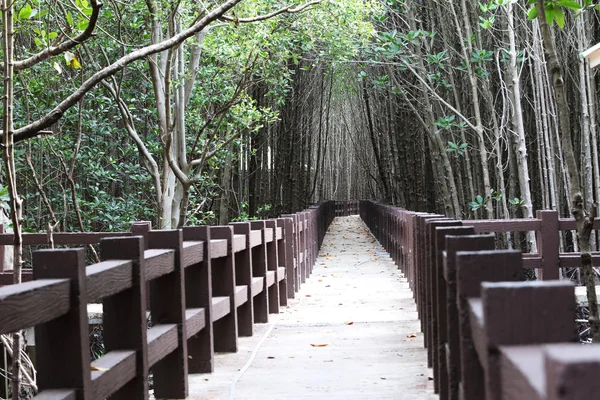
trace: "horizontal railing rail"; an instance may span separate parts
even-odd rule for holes
[[[188,393],[187,374],[213,372],[215,352],[234,352],[238,350],[238,336],[252,336],[254,323],[267,322],[269,313],[277,313],[295,294],[310,275],[328,226],[337,214],[347,215],[358,210],[356,202],[325,202],[298,213],[262,221],[240,222],[225,226],[186,227],[178,230],[152,230],[149,223],[134,223],[130,232],[107,237],[103,234],[55,234],[55,243],[71,244],[65,237],[84,244],[100,242],[101,263],[86,266],[84,249],[40,250],[33,252],[32,282],[0,287],[0,334],[34,327],[39,399],[148,399],[148,373],[152,370],[155,398],[186,398]],[[102,302],[105,355],[90,362],[87,309],[88,304]],[[40,236],[26,238],[24,243],[37,244]]]
[[[504,229],[500,221],[459,221],[435,214],[413,212],[370,202],[360,202],[360,214],[371,231],[403,271],[414,294],[423,333],[429,367],[433,368],[434,389],[441,399],[479,400],[484,399],[524,400],[535,399],[561,399],[580,400],[597,397],[600,378],[600,345],[583,346],[579,344],[575,324],[576,301],[572,282],[549,279],[558,276],[561,259],[558,253],[558,233],[560,228],[573,229],[572,223],[567,220],[560,221],[554,212],[538,212],[538,219],[523,222],[508,221]],[[521,252],[510,250],[495,250],[495,235],[480,232],[497,232],[502,230],[537,230],[541,263],[543,281],[524,282],[524,269],[533,266]]]

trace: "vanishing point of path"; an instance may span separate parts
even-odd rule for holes
[[[235,354],[217,354],[214,374],[190,375],[190,399],[198,400],[255,399],[361,399],[434,400],[430,372],[426,365],[426,353],[414,302],[406,281],[385,252],[357,216],[336,218],[326,236],[312,275],[280,315],[270,315],[270,323],[255,325],[254,337],[239,339],[239,352]]]

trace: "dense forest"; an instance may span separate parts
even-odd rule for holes
[[[12,104],[5,104],[4,131],[14,131],[14,166],[3,171],[14,176],[25,231],[126,230],[131,220],[148,220],[163,228],[207,222],[226,223],[233,219],[268,216],[299,209],[324,199],[374,199],[416,210],[436,211],[461,218],[531,217],[536,209],[559,209],[564,216],[572,213],[568,190],[580,184],[587,209],[600,194],[600,168],[598,164],[596,78],[579,54],[595,43],[598,13],[591,2],[548,1],[545,20],[537,18],[537,6],[515,1],[470,2],[466,1],[313,1],[308,3],[228,2],[211,8],[189,3],[75,1],[71,2],[18,1],[12,7],[13,36],[5,38],[5,70],[12,82],[4,89]],[[564,78],[565,98],[558,103],[540,21],[549,25]],[[572,151],[561,140],[562,106],[567,107]],[[567,173],[565,150],[574,152],[577,175]],[[4,178],[3,205],[10,210],[10,179]],[[3,17],[8,30],[9,9]]]
[[[597,239],[591,227],[600,193],[600,163],[598,155],[598,77],[581,53],[596,44],[600,28],[598,6],[593,0],[312,0],[227,0],[219,2],[136,0],[19,0],[2,3],[2,144],[3,158],[0,203],[6,214],[7,227],[15,231],[15,268],[18,272],[24,258],[18,241],[20,232],[127,231],[132,221],[147,220],[158,229],[268,217],[295,211],[326,199],[370,199],[418,211],[438,212],[456,218],[529,218],[539,209],[553,209],[577,219],[582,252],[596,249]],[[535,238],[531,235],[517,246],[535,248]]]

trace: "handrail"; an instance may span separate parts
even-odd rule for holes
[[[0,287],[0,332],[7,333],[35,326],[37,375],[41,399],[62,399],[76,393],[77,398],[98,400],[113,396],[129,399],[148,399],[148,372],[152,368],[155,398],[186,398],[188,393],[187,373],[213,372],[215,351],[234,352],[238,350],[238,336],[252,336],[254,322],[267,322],[270,313],[278,313],[280,305],[285,305],[310,275],[326,231],[335,216],[358,212],[358,202],[330,202],[319,204],[301,212],[271,220],[234,223],[227,226],[186,227],[178,230],[153,231],[147,223],[133,224],[132,232],[111,234],[55,234],[55,242],[66,243],[70,240],[85,244],[99,242],[102,261],[86,267],[84,249],[41,250],[33,252],[33,282]],[[103,305],[103,322],[106,354],[90,363],[87,311],[87,303],[101,301]],[[37,244],[42,236],[36,234],[25,238],[25,243]],[[152,326],[148,330],[146,313],[149,309]],[[0,243],[7,238],[11,234],[2,234]]]
[[[371,231],[404,273],[414,294],[427,351],[428,365],[434,371],[434,390],[443,399],[478,400],[482,399],[529,400],[565,399],[576,400],[597,396],[596,386],[600,378],[600,345],[580,346],[574,325],[576,306],[574,287],[571,282],[552,279],[558,276],[558,267],[576,266],[577,253],[559,254],[558,245],[559,231],[573,228],[571,221],[559,219],[555,211],[539,211],[536,219],[499,221],[459,221],[435,214],[413,212],[371,202],[360,202],[360,214]],[[480,232],[504,232],[517,229],[537,230],[539,254],[525,254],[512,250],[495,250],[495,236]],[[524,282],[525,267],[541,267],[541,282]],[[600,261],[596,253],[593,260]]]

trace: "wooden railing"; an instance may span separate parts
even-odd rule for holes
[[[360,202],[360,214],[373,233],[404,272],[413,291],[428,353],[428,365],[433,368],[435,392],[443,399],[481,400],[486,399],[523,400],[560,399],[579,400],[596,398],[600,392],[600,345],[579,345],[575,325],[576,300],[573,285],[569,281],[549,280],[563,263],[565,255],[558,255],[558,229],[574,229],[573,221],[557,219],[551,212],[539,212],[537,220],[526,220],[524,224],[510,221],[457,221],[437,214],[417,213],[369,202]],[[511,250],[494,250],[495,238],[493,234],[480,234],[476,232],[512,231],[535,230],[542,241],[536,263],[528,261],[532,256]],[[542,267],[544,281],[524,282],[524,268]],[[567,263],[575,256],[566,255]],[[557,246],[552,252],[549,242]]]
[[[33,253],[33,281],[0,287],[0,334],[35,327],[36,359],[39,399],[148,399],[148,372],[152,369],[155,398],[185,398],[188,393],[188,374],[212,372],[214,368],[214,352],[235,352],[238,348],[238,336],[252,336],[254,323],[267,322],[269,313],[278,313],[310,275],[326,230],[340,208],[350,210],[346,204],[327,202],[301,212],[271,220],[233,223],[227,226],[186,227],[178,230],[152,231],[148,223],[134,223],[130,233],[114,234],[54,234],[54,243],[100,243],[101,263],[86,266],[83,249],[38,250]],[[100,302],[103,306],[104,355],[91,363],[89,346],[87,304]],[[43,236],[25,235],[25,244],[43,243]],[[147,311],[150,311],[150,328],[147,323]]]

